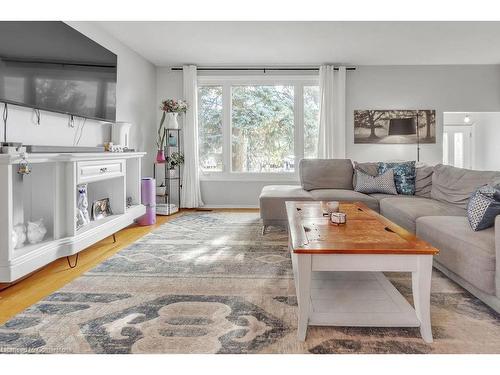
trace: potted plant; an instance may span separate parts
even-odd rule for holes
[[[156,159],[157,163],[165,163],[166,161],[164,150],[165,144],[165,133],[166,135],[164,124],[167,118],[167,129],[178,129],[179,125],[178,124],[177,117],[179,113],[185,113],[188,107],[187,103],[183,100],[172,99],[162,100],[160,107],[161,112],[162,110],[162,116],[160,121],[160,125],[158,129],[157,140],[157,155]]]
[[[169,165],[169,172],[171,177],[174,177],[176,169],[175,168],[180,166],[185,163],[184,162],[184,156],[182,153],[178,152],[173,152],[170,156],[168,161]]]

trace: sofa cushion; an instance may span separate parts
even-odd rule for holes
[[[440,251],[435,260],[477,288],[489,294],[495,294],[495,236],[494,227],[478,232],[472,231],[465,217],[435,216],[433,217],[422,217],[417,219],[417,236],[433,245]]]
[[[378,200],[379,201],[386,198],[408,198],[408,196],[402,195],[395,195],[379,193],[374,193],[372,194],[368,194],[372,197]],[[413,197],[417,198],[419,197],[415,196]]]
[[[378,163],[378,173],[381,174],[385,172],[391,168],[394,172],[394,178],[397,191],[398,194],[409,195],[415,195],[415,177],[416,179],[415,161],[409,161],[407,162],[393,162],[389,163],[383,162]]]
[[[310,193],[314,200],[323,201],[337,201],[360,202],[365,203],[368,207],[378,212],[379,210],[379,206],[378,201],[374,198],[368,195],[351,190],[341,189],[318,189],[310,192]]]
[[[500,178],[500,172],[492,171],[479,171],[464,169],[440,164],[434,167],[434,171],[432,179],[431,197],[442,202],[448,203],[464,209],[466,208],[469,198],[474,191],[481,186],[486,184],[493,183]]]
[[[387,218],[392,221],[410,231],[415,233],[416,229],[415,223],[417,218],[424,216],[465,216],[466,212],[464,209],[428,198],[418,197],[400,197],[396,198],[392,198],[382,199],[380,202],[380,213]]]
[[[397,195],[396,187],[394,181],[394,170],[388,170],[381,174],[376,176],[372,176],[359,170],[355,170],[356,180],[356,184],[354,189],[355,191],[368,194],[373,193],[383,193],[388,194]]]
[[[352,189],[353,171],[352,163],[350,159],[302,159],[299,164],[299,169],[300,181],[303,189],[308,191],[316,189]]]
[[[420,196],[428,198],[431,198],[432,178],[434,167],[432,166],[427,166],[423,165],[425,166],[420,166],[416,168],[415,191],[415,196]]]
[[[302,189],[301,185],[268,185],[263,188],[259,198],[260,206],[260,212],[261,218],[265,221],[282,221],[286,224],[286,213],[285,202],[294,200],[299,201],[309,201],[314,199],[309,192]]]

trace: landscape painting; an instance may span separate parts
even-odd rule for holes
[[[417,143],[417,123],[418,125],[418,141],[421,143],[436,143],[436,110],[354,110],[354,143],[359,144],[365,143],[388,144],[410,144]]]

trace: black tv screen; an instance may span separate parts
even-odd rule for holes
[[[117,59],[116,55],[63,22],[49,21],[0,21],[0,102],[3,102],[94,119],[112,121],[116,120],[116,99]]]

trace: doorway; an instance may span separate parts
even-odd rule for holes
[[[473,146],[474,145],[473,138],[473,125],[445,125],[443,129],[443,164],[461,168],[474,169],[473,157],[474,153]]]

